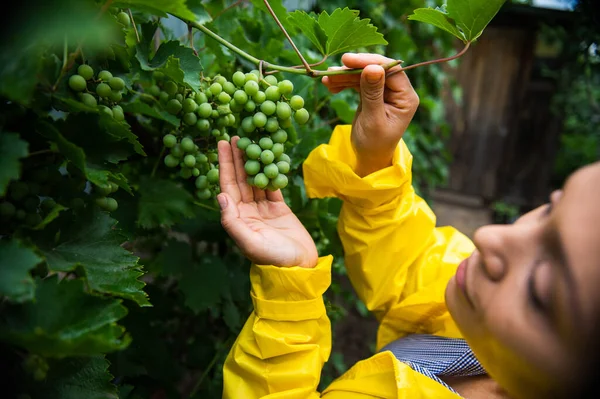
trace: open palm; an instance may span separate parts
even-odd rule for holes
[[[248,258],[255,263],[263,265],[314,267],[317,263],[319,257],[314,243],[308,232],[286,204],[280,190],[274,192],[262,190],[247,185],[242,152],[237,147],[238,137],[234,137],[230,143],[221,140],[218,145],[221,194],[219,194],[218,199],[222,209],[222,224],[228,233]]]

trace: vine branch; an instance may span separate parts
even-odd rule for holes
[[[135,34],[136,36],[137,43],[140,43],[140,38],[135,21],[130,8],[128,8],[127,11],[130,17],[131,23],[134,29]]]
[[[453,56],[445,58],[435,60],[427,61],[403,67],[393,71],[391,71],[385,76],[388,77],[393,76],[394,74],[419,67],[440,63],[448,62],[458,58],[462,56],[466,53],[470,46],[471,42],[466,42],[465,46],[460,52]]]

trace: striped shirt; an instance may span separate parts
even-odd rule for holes
[[[398,360],[408,365],[414,370],[432,379],[441,384],[451,391],[457,393],[439,378],[446,376],[463,377],[487,374],[464,339],[457,339],[424,334],[413,334],[399,339],[385,346],[381,351],[391,351]]]

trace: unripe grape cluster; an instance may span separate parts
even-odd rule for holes
[[[123,109],[118,104],[122,100],[125,89],[125,83],[123,79],[116,77],[108,70],[101,70],[96,76],[93,69],[90,65],[82,64],[77,67],[77,73],[70,76],[68,83],[69,87],[76,93],[80,101],[87,106],[92,108],[96,108],[101,112],[113,117],[117,121],[122,121],[125,119]]]
[[[277,190],[287,187],[291,158],[284,152],[292,146],[288,141],[289,129],[294,121],[301,125],[306,124],[310,118],[302,97],[293,94],[294,86],[290,80],[279,81],[273,76],[267,76],[261,79],[257,70],[246,74],[238,70],[229,81],[221,75],[210,78],[204,78],[199,92],[188,89],[155,73],[155,84],[148,88],[148,93],[155,97],[166,111],[181,118],[183,128],[169,133],[163,137],[163,144],[169,150],[164,159],[165,166],[173,168],[180,167],[180,175],[185,179],[195,177],[198,199],[208,199],[218,194],[218,159],[216,155],[216,142],[223,140],[230,141],[230,137],[236,134],[242,136],[237,145],[244,152],[245,168],[249,184],[261,189]]]

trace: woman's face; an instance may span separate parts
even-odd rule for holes
[[[524,215],[513,225],[494,225],[481,228],[475,233],[474,240],[477,250],[459,266],[456,276],[449,282],[446,292],[446,300],[450,313],[486,371],[514,398],[549,398],[576,380],[576,371],[589,344],[590,334],[600,312],[600,162],[578,171],[572,175],[562,191],[553,193],[550,204]]]

